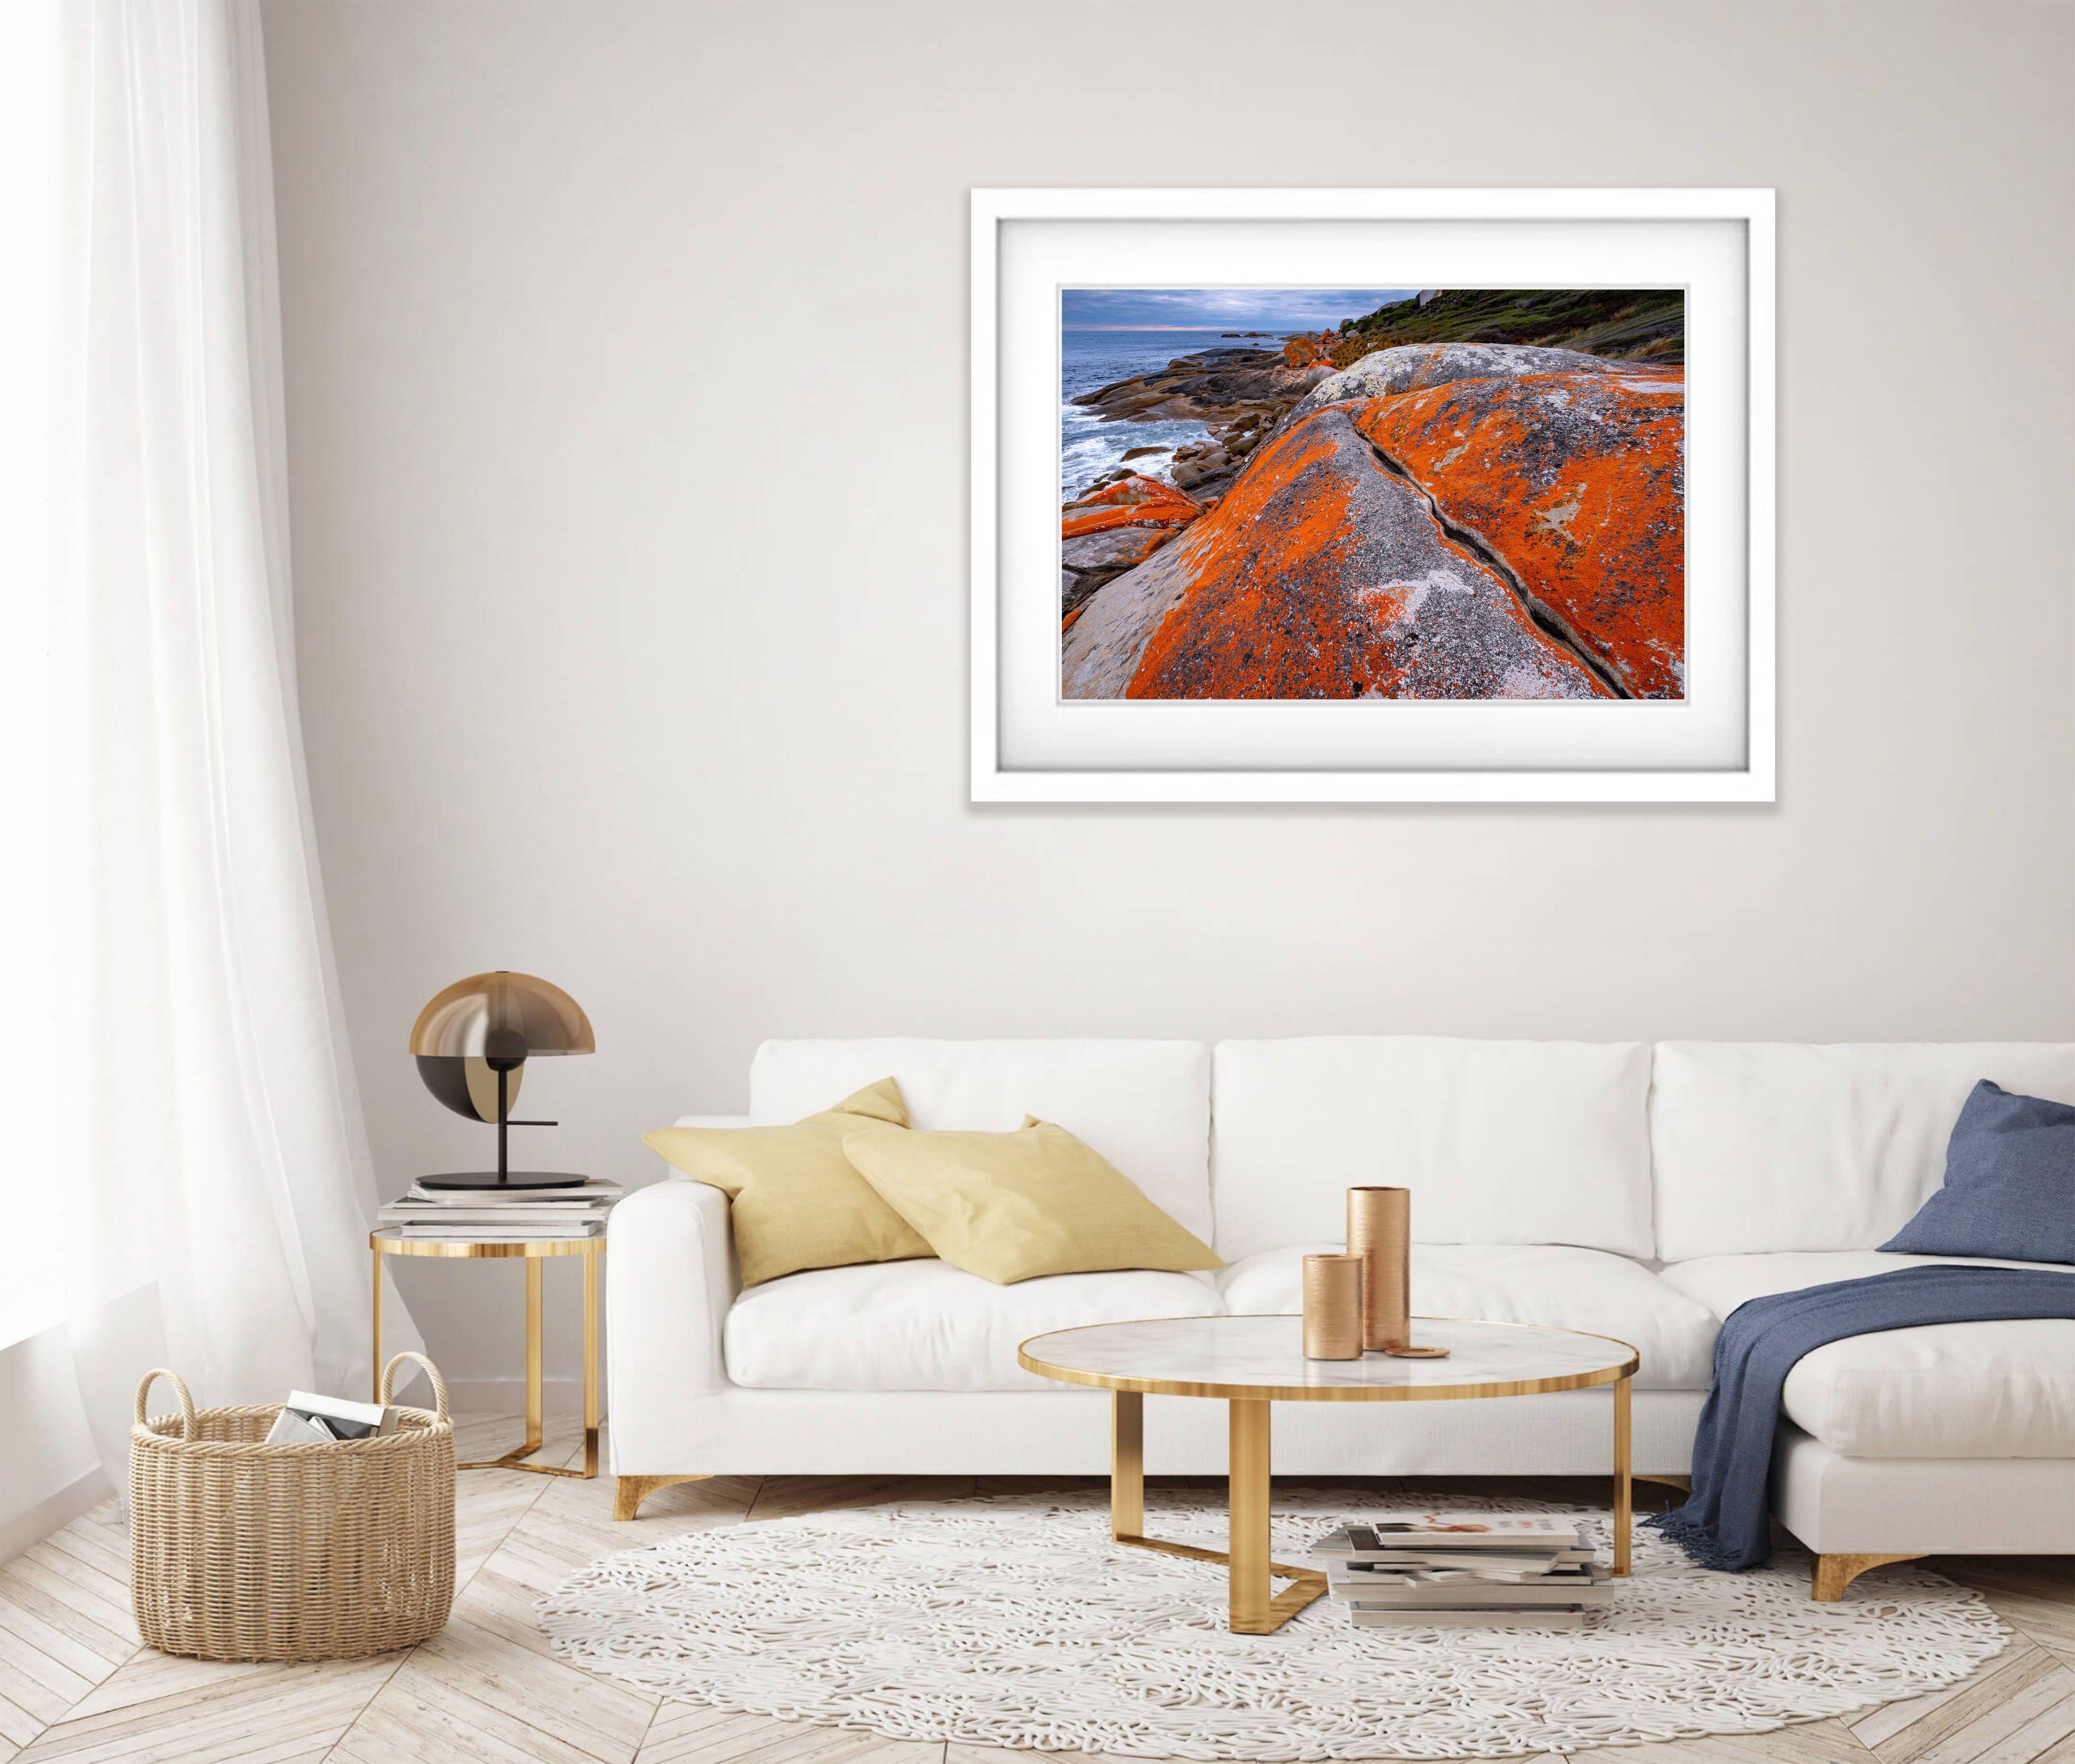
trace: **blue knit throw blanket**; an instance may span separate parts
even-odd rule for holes
[[[1772,1554],[1767,1489],[1783,1383],[1797,1361],[1821,1345],[1850,1337],[1919,1325],[2036,1318],[2075,1318],[2075,1273],[1975,1266],[1925,1265],[1754,1298],[1738,1306],[1724,1323],[1714,1349],[1713,1383],[1701,1414],[1692,1451],[1692,1491],[1684,1506],[1646,1520],[1704,1567],[1739,1571],[1763,1563]]]

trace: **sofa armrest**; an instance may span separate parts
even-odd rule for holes
[[[721,1190],[685,1178],[673,1178],[633,1192],[612,1208],[608,1220],[607,1344],[610,1402],[615,1427],[638,1427],[642,1416],[666,1410],[689,1397],[727,1386],[722,1329],[738,1289],[727,1197]]]

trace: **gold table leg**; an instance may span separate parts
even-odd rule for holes
[[[1236,1634],[1264,1634],[1280,1625],[1269,1619],[1272,1592],[1269,1563],[1270,1414],[1267,1402],[1233,1399],[1228,1402],[1228,1473],[1229,1628]]]
[[[457,1469],[507,1468],[541,1475],[588,1480],[598,1476],[599,1466],[598,1407],[597,1350],[598,1344],[598,1253],[582,1256],[584,1282],[584,1465],[579,1469],[525,1462],[543,1446],[544,1433],[543,1260],[531,1257],[525,1258],[525,1439],[522,1444],[496,1459],[458,1463]]]
[[[525,1407],[526,1441],[524,1447],[511,1456],[522,1458],[538,1451],[544,1438],[544,1264],[537,1259],[527,1258],[524,1262],[524,1296]]]
[[[1631,1538],[1633,1510],[1630,1379],[1624,1376],[1613,1385],[1613,1575],[1621,1577],[1631,1574]]]
[[[380,1380],[383,1364],[382,1347],[383,1323],[383,1257],[380,1250],[370,1247],[372,1268],[371,1402],[380,1402]]]
[[[1144,1528],[1143,1472],[1143,1398],[1140,1393],[1120,1391],[1112,1392],[1112,1464],[1111,1484],[1111,1515],[1113,1540],[1137,1542],[1142,1538]]]
[[[1112,1460],[1111,1513],[1113,1539],[1120,1543],[1228,1567],[1230,1629],[1238,1634],[1272,1634],[1327,1591],[1323,1574],[1274,1563],[1269,1558],[1269,1406],[1266,1400],[1232,1400],[1229,1404],[1229,1550],[1219,1551],[1144,1536],[1142,1397],[1139,1393],[1112,1393]],[[1271,1596],[1272,1580],[1279,1576],[1295,1584]]]

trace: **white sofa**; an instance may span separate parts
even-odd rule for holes
[[[1130,1272],[1050,1277],[1002,1288],[932,1260],[806,1272],[743,1291],[731,1254],[726,1197],[681,1178],[634,1192],[611,1215],[608,1298],[611,1448],[623,1518],[662,1482],[718,1473],[1097,1473],[1108,1468],[1108,1412],[1103,1394],[1038,1378],[1017,1366],[1017,1344],[1042,1331],[1100,1320],[1297,1310],[1302,1255],[1339,1242],[1347,1186],[1385,1182],[1413,1190],[1414,1311],[1569,1327],[1618,1337],[1640,1352],[1634,1398],[1634,1470],[1646,1476],[1685,1472],[1721,1320],[1746,1298],[1934,1259],[1874,1253],[1941,1182],[1946,1137],[1975,1081],[2075,1103],[2075,1045],[1583,1044],[1346,1037],[1255,1041],[868,1040],[768,1041],[753,1060],[746,1118],[687,1117],[685,1124],[756,1125],[795,1120],[891,1073],[919,1129],[1010,1129],[1029,1112],[1079,1134],[1227,1260],[1217,1274]],[[1783,1523],[1844,1578],[1867,1559],[1932,1552],[2075,1552],[2075,1320],[1939,1325],[1838,1342],[1806,1357],[1788,1380],[1775,1498]],[[1277,1418],[1274,1468],[1280,1474],[1606,1474],[1612,1398],[1605,1389],[1497,1402],[1284,1406]],[[1174,1399],[1146,1405],[1146,1464],[1155,1474],[1223,1472],[1224,1405]]]

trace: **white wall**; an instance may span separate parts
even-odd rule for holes
[[[643,5],[274,0],[265,10],[280,202],[302,692],[339,956],[377,1155],[388,1182],[481,1154],[483,1138],[422,1094],[404,1052],[416,1009],[447,980],[496,965],[546,974],[589,1008],[599,1054],[533,1070],[525,1104],[569,1124],[536,1142],[557,1166],[642,1177],[639,1133],[682,1111],[735,1108],[760,1037],[808,1033],[1236,1034],[1413,1029],[1472,1035],[1855,1038],[2075,1037],[2075,714],[2065,511],[2071,474],[2069,10],[2025,5]],[[1780,801],[1767,808],[973,809],[965,800],[965,193],[972,184],[1761,184],[1780,192]],[[460,1377],[513,1370],[519,1289],[512,1269],[445,1266],[406,1280],[436,1355]]]
[[[0,1456],[0,1563],[5,1563],[114,1491],[103,1476],[81,1397],[69,1341],[63,1328],[54,1328],[0,1348],[0,1436],[6,1443]]]

